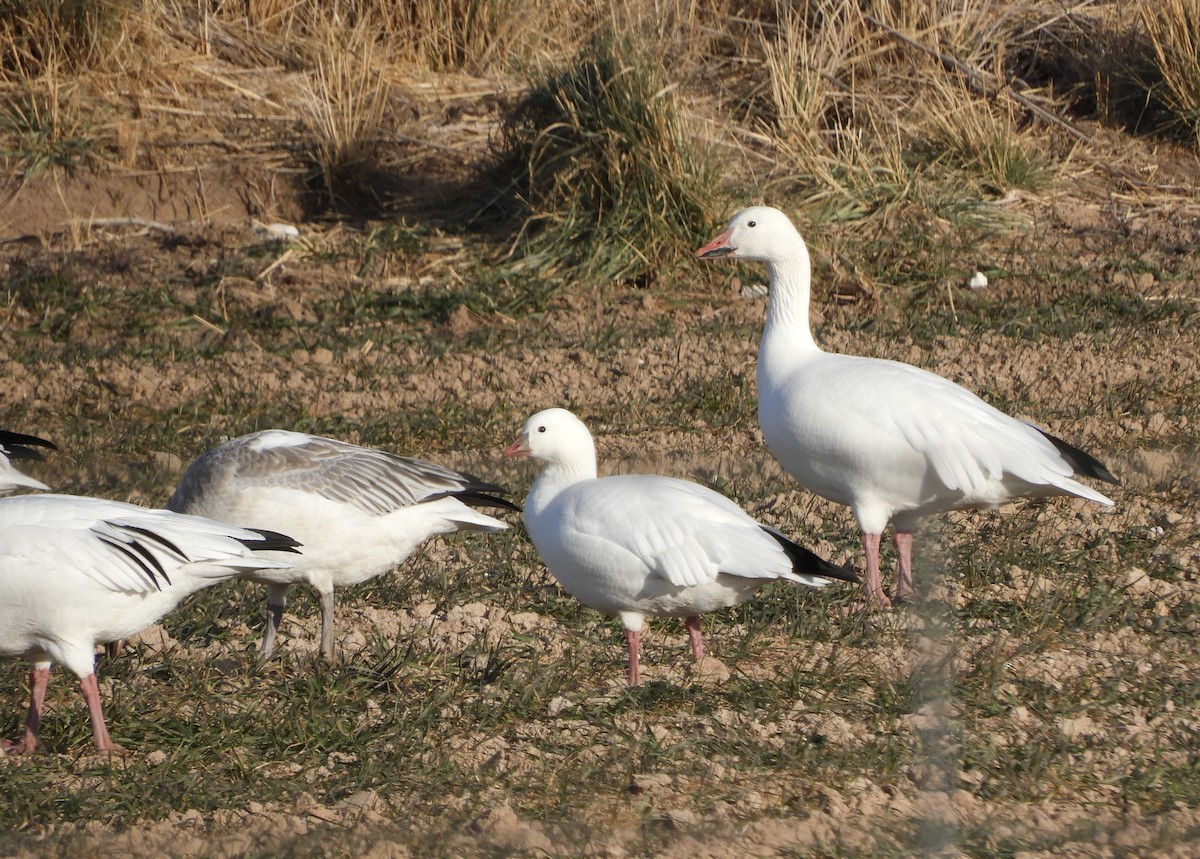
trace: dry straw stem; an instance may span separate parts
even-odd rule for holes
[[[1038,104],[1028,97],[1005,85],[994,76],[967,64],[949,52],[936,50],[920,43],[871,16],[866,16],[867,21],[883,30],[907,46],[928,53],[938,59],[947,70],[957,72],[963,75],[986,95],[1002,94],[1018,103],[1040,118],[1058,126],[1080,140],[1089,141],[1088,136],[1064,119]]]

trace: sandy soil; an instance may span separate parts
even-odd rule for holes
[[[13,300],[0,324],[0,413],[21,407],[23,431],[42,432],[69,446],[67,414],[111,414],[152,421],[155,414],[186,412],[192,403],[259,399],[277,414],[344,421],[348,427],[384,415],[447,412],[493,418],[483,425],[449,428],[437,455],[452,464],[476,465],[521,487],[529,477],[493,458],[527,412],[561,403],[606,418],[595,426],[608,467],[751,479],[779,488],[788,484],[763,450],[749,409],[723,427],[670,412],[672,393],[738,380],[749,390],[764,301],[731,281],[726,291],[701,295],[685,283],[664,283],[657,290],[565,295],[536,320],[477,313],[462,307],[424,325],[438,338],[461,339],[461,347],[431,352],[415,340],[381,348],[379,325],[342,326],[327,299],[363,288],[361,278],[334,261],[301,251],[258,279],[238,272],[219,281],[225,317],[258,313],[336,328],[335,347],[297,337],[290,348],[264,350],[247,336],[242,348],[198,361],[190,350],[212,338],[244,336],[220,319],[190,319],[175,308],[189,303],[189,277],[225,253],[261,240],[256,223],[294,221],[315,248],[351,226],[300,221],[304,207],[284,176],[247,172],[229,163],[207,163],[188,174],[91,176],[26,185],[0,211],[0,274],[7,276],[75,253],[110,264],[103,277],[137,279],[173,282],[157,336],[171,337],[181,358],[152,364],[125,347],[80,364],[74,350],[100,355],[105,334],[83,312],[61,319],[70,336],[29,336],[39,313]],[[1125,481],[1111,515],[1071,502],[1023,513],[1027,527],[1096,548],[1147,614],[1196,601],[1200,517],[1195,504],[1196,456],[1176,441],[1196,434],[1172,394],[1200,387],[1200,355],[1195,328],[1163,338],[1151,330],[1022,342],[1001,334],[945,335],[928,344],[877,336],[855,322],[878,312],[870,302],[842,303],[821,298],[825,347],[912,361],[1034,414],[1053,431],[1099,452]],[[689,803],[689,785],[655,773],[634,773],[629,789],[655,811],[588,828],[596,809],[582,809],[579,826],[532,820],[501,794],[447,849],[466,855],[642,855],[650,825],[658,854],[669,857],[871,855],[887,847],[880,834],[924,820],[925,853],[956,856],[955,833],[986,825],[1035,844],[1060,836],[1043,855],[1119,857],[1155,842],[1157,856],[1196,856],[1190,837],[1200,830],[1200,812],[1184,807],[1151,816],[1096,795],[1024,804],[988,800],[971,773],[941,783],[933,772],[914,771],[905,791],[864,781],[841,787],[804,786],[819,802],[798,811],[750,779],[734,809],[700,812]],[[60,821],[0,848],[13,859],[43,855],[49,837],[63,855],[123,856],[353,855],[369,859],[412,855],[405,845],[423,822],[398,820],[392,798],[367,790],[325,805],[316,786],[288,807],[250,800],[238,811],[193,810],[130,825]],[[1093,259],[1098,288],[1135,288],[1161,300],[1198,295],[1195,280],[1156,278],[1153,263],[1177,269],[1200,237],[1195,209],[1124,202],[1116,179],[1102,176],[1021,205],[1045,242],[1058,243],[1074,260]],[[340,647],[353,654],[373,631],[449,649],[471,640],[536,634],[550,656],[577,645],[547,616],[475,602],[438,614],[430,603],[387,609],[353,600],[341,606]],[[1170,671],[1149,633],[1133,626],[1055,651],[1028,653],[987,633],[954,641],[954,657],[967,671],[979,655],[1009,648],[1013,672],[1054,684],[1078,675],[1106,656],[1144,660],[1147,672]],[[127,487],[132,499],[158,504],[185,457],[175,450],[114,451],[81,467],[69,456],[48,464],[44,478],[81,492],[91,483]],[[818,733],[830,749],[855,747],[870,724],[797,707],[787,720],[766,725],[733,710],[712,715],[769,737]],[[879,622],[914,635],[911,649],[859,648],[859,658],[895,673],[946,655],[947,642],[920,630],[937,619],[907,616]],[[851,533],[846,512],[786,489],[761,498],[755,512],[798,532],[830,521]],[[1191,572],[1171,583],[1124,564],[1105,532],[1122,529],[1153,533],[1162,565]],[[465,729],[458,736],[465,766],[524,768],[528,749]],[[1136,710],[1123,714],[1121,745],[1134,747],[1168,728],[1193,725],[1193,714]],[[1041,572],[1012,569],[1007,579],[986,584],[995,599],[1020,602],[1058,586]],[[648,315],[663,321],[662,331],[627,338],[619,349],[591,351],[570,345],[607,326],[636,328]],[[1096,756],[1119,755],[1109,729],[1084,713],[1057,726],[1064,736],[1093,743]],[[1002,743],[1022,743],[1042,717],[1019,708],[984,724]],[[895,730],[934,735],[962,716],[950,707],[911,712]],[[538,351],[471,338],[493,326],[513,338],[552,329],[559,344]],[[951,546],[960,530],[987,526],[983,516],[959,513],[930,524],[931,542]],[[649,676],[681,683],[686,668],[660,637]],[[1126,246],[1158,248],[1137,274],[1118,264]],[[1027,287],[1016,276],[995,282],[988,300],[1019,299]],[[720,684],[731,669],[713,657],[688,682]],[[286,646],[315,647],[316,626],[296,620]],[[962,585],[930,577],[950,611],[962,604]],[[1113,392],[1149,391],[1140,411],[1113,404]],[[244,431],[218,413],[196,435]],[[157,626],[140,640],[150,650],[177,647]],[[453,268],[455,250],[429,259],[426,270]],[[852,561],[853,542],[814,546]],[[438,543],[430,562],[463,549]],[[600,679],[589,695],[613,694]],[[730,333],[714,342],[714,319]],[[549,717],[574,703],[555,699]],[[167,224],[168,233],[130,218]],[[959,306],[977,299],[959,290]]]

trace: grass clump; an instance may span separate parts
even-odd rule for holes
[[[1200,7],[1190,0],[1166,0],[1162,3],[1144,4],[1141,8],[1141,20],[1151,44],[1157,72],[1161,77],[1161,84],[1153,89],[1167,109],[1173,123],[1194,146],[1200,146]]]
[[[822,0],[798,4],[774,3],[773,13],[758,20],[758,42],[746,44],[745,53],[761,61],[762,71],[745,98],[756,126],[779,160],[768,181],[793,192],[823,220],[843,221],[885,216],[913,205],[935,211],[1019,188],[1039,187],[1050,177],[1049,160],[1034,148],[1024,115],[1014,102],[1000,96],[1007,78],[1001,59],[986,52],[983,46],[1003,41],[1012,22],[985,0],[965,4],[958,12],[931,8],[916,14],[907,6],[883,3],[845,4]]]
[[[361,23],[342,36],[335,36],[332,31],[338,24],[335,18],[325,23],[332,30],[326,37],[316,40],[319,52],[305,89],[310,110],[305,114],[312,141],[312,157],[324,190],[331,199],[337,199],[345,189],[352,189],[364,183],[376,158],[387,108],[388,87],[377,67],[374,41],[367,24]]]
[[[929,145],[937,156],[943,158],[985,191],[1002,194],[1013,188],[1033,190],[1045,184],[1049,178],[1049,170],[1045,158],[1036,151],[1029,138],[1020,132],[1020,118],[1004,103],[990,104],[982,103],[960,90],[943,89],[932,93],[933,100],[939,107],[929,112]]]
[[[498,162],[489,170],[502,189],[487,213],[519,224],[519,243],[525,257],[538,259],[544,269],[571,268],[587,280],[632,279],[645,275],[670,255],[674,256],[681,237],[701,238],[697,230],[716,221],[709,202],[713,173],[704,150],[694,141],[649,40],[603,31],[571,62],[547,75],[515,106],[506,119]]]
[[[0,161],[6,161],[26,179],[49,169],[59,168],[71,173],[91,159],[101,147],[94,111],[86,107],[77,87],[49,78],[36,86],[16,87],[0,100]]]
[[[4,72],[33,77],[52,70],[63,68],[73,71],[82,71],[103,62],[119,45],[123,32],[123,19],[134,4],[128,0],[3,0],[0,4],[0,66]]]

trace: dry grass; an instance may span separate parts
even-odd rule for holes
[[[635,29],[631,32],[601,31],[584,51],[563,66],[547,69],[507,117],[497,162],[487,176],[499,190],[485,214],[515,223],[522,256],[539,258],[547,271],[565,267],[577,270],[588,280],[632,279],[658,267],[682,235],[700,238],[695,226],[715,219],[713,171],[707,150],[679,108],[655,34]]]
[[[1170,110],[1173,122],[1195,146],[1200,146],[1200,6],[1190,0],[1167,0],[1165,2],[1141,6],[1141,20],[1151,44],[1158,74],[1162,82],[1153,92]]]
[[[732,19],[714,2],[622,0],[601,11],[573,0],[528,0],[520,5],[470,0],[383,4],[355,0],[181,5],[159,0],[145,4],[46,4],[30,0],[0,27],[8,154],[13,167],[79,164],[91,151],[141,169],[161,160],[154,147],[172,146],[178,115],[214,116],[206,135],[247,151],[301,154],[300,169],[314,169],[327,198],[375,198],[384,211],[388,195],[374,185],[394,164],[414,86],[450,73],[490,74],[512,93],[528,82],[536,89],[573,64],[583,63],[605,32],[622,34],[615,60],[636,68],[652,91],[620,93],[620,98],[651,99],[667,127],[629,143],[656,153],[641,172],[662,174],[648,184],[667,189],[688,172],[703,174],[706,149],[735,142],[758,151],[752,169],[726,174],[727,188],[750,182],[790,197],[822,218],[860,219],[915,205],[936,210],[1050,185],[1072,148],[1046,116],[1069,126],[1082,103],[1104,119],[1118,84],[1135,80],[1151,53],[1165,72],[1161,95],[1186,121],[1189,6],[1181,1],[1142,15],[1150,40],[1121,42],[1131,18],[1094,3],[1060,14],[1032,2],[1013,4],[976,0],[951,4],[763,2]],[[545,114],[538,128],[525,100],[508,119],[509,133],[493,136],[505,152],[531,159],[509,170],[526,174],[528,217],[541,224],[583,222],[627,219],[589,176],[620,185],[646,182],[598,154],[556,177],[539,175],[572,162],[546,155],[557,132],[575,122],[592,122],[595,136],[628,134],[628,117]],[[638,205],[676,211],[665,223],[698,231],[710,212],[650,191]],[[568,266],[629,275],[629,250],[613,244],[593,259],[567,261]],[[709,78],[715,66],[721,105],[715,115],[736,117],[713,128]],[[237,121],[218,120],[213,105],[233,99]],[[530,249],[524,254],[557,268],[565,262]],[[1128,48],[1123,73],[1113,68],[1119,42]],[[1014,92],[1039,104],[1041,116],[1016,101]],[[474,149],[459,156],[473,164],[487,159]],[[600,241],[619,242],[617,227]]]
[[[390,89],[377,64],[375,36],[369,24],[361,22],[352,26],[335,18],[327,22],[328,31],[314,41],[318,51],[313,72],[305,81],[305,92],[308,102],[305,114],[313,142],[314,160],[320,172],[325,189],[331,197],[348,184],[358,184],[358,176],[377,161],[389,100]]]
[[[43,72],[85,73],[121,59],[128,23],[136,14],[136,4],[127,0],[104,0],[100,3],[81,0],[8,0],[0,10],[0,66],[4,73],[22,79],[39,78]]]

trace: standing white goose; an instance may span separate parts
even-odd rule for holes
[[[35,436],[0,429],[0,494],[20,488],[28,488],[45,490],[49,487],[37,480],[22,473],[12,465],[12,460],[41,460],[45,457],[34,448],[41,447],[56,451],[58,449],[53,443]]]
[[[720,234],[696,252],[697,257],[751,260],[766,263],[770,281],[767,317],[760,345],[757,373],[759,423],[767,446],[787,471],[809,490],[852,509],[863,535],[868,603],[885,607],[892,603],[882,589],[879,566],[881,533],[891,522],[898,554],[898,575],[895,596],[900,601],[912,597],[911,545],[919,518],[945,510],[978,507],[991,508],[1015,498],[1073,495],[1110,507],[1112,500],[1072,478],[1073,474],[1119,483],[1098,460],[1032,425],[1002,413],[962,387],[932,373],[895,361],[823,352],[814,341],[809,325],[810,263],[806,245],[786,215],[774,208],[759,206],[739,211]]]
[[[51,663],[60,662],[77,675],[89,710],[95,746],[99,751],[115,751],[103,716],[94,669],[95,644],[127,638],[160,619],[193,592],[261,568],[286,568],[286,562],[255,556],[253,549],[295,551],[295,540],[271,532],[237,528],[209,520],[102,499],[59,495],[26,495],[0,499],[0,657],[23,657],[32,661],[30,706],[21,740],[0,744],[1,750],[30,754],[36,747]]]
[[[529,417],[515,441],[504,451],[507,456],[529,456],[544,463],[527,497],[523,517],[528,532],[545,565],[566,591],[590,607],[619,618],[627,631],[629,685],[638,685],[640,634],[647,615],[684,617],[695,661],[704,655],[699,615],[746,601],[765,583],[778,579],[819,587],[833,578],[857,582],[855,575],[818,557],[774,529],[759,523],[726,497],[694,482],[654,475],[622,475],[598,478],[594,442],[586,426],[572,412],[555,407]]]
[[[329,660],[334,656],[334,589],[364,582],[395,569],[427,538],[460,530],[494,532],[509,528],[506,523],[472,509],[473,505],[520,510],[517,506],[499,496],[507,490],[467,474],[422,461],[332,439],[284,430],[267,430],[235,438],[203,454],[189,466],[168,505],[168,509],[207,516],[225,522],[271,528],[294,536],[304,544],[304,552],[287,570],[266,570],[250,578],[268,587],[267,625],[259,651],[263,662],[272,656],[288,590],[293,584],[308,583],[318,592],[321,615],[320,653]]]

